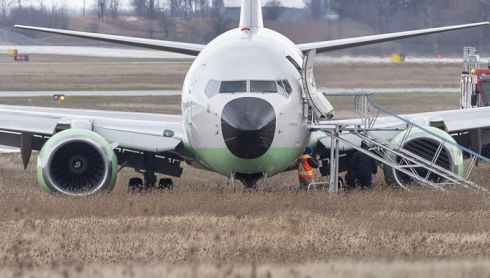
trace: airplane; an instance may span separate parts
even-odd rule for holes
[[[74,109],[62,109],[0,105],[0,144],[19,148],[23,163],[26,169],[33,150],[39,151],[37,162],[37,178],[41,188],[48,192],[79,196],[113,190],[119,168],[130,167],[143,174],[143,178],[131,178],[129,188],[170,188],[174,182],[168,178],[157,179],[156,173],[178,178],[183,174],[182,162],[200,169],[216,172],[230,178],[231,182],[241,181],[246,188],[254,188],[257,182],[293,168],[306,146],[318,146],[326,135],[320,134],[309,127],[311,118],[327,121],[333,117],[335,111],[327,99],[317,91],[312,73],[315,54],[320,53],[420,36],[486,25],[490,22],[484,22],[333,40],[296,44],[279,33],[264,27],[260,0],[242,0],[239,26],[218,36],[207,45],[167,41],[18,25],[16,28],[57,34],[196,56],[185,78],[182,89],[182,115],[172,115]],[[472,118],[484,119],[490,109],[472,109]],[[455,110],[447,113],[449,122],[466,111]],[[490,124],[485,122],[474,128],[488,128]]]

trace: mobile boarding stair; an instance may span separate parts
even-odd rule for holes
[[[384,165],[392,168],[411,178],[417,183],[430,186],[434,188],[444,190],[444,185],[460,185],[464,187],[487,191],[487,189],[476,184],[468,179],[478,161],[490,163],[489,159],[462,146],[422,126],[408,120],[376,104],[373,100],[371,94],[324,94],[328,97],[337,96],[354,96],[354,102],[356,111],[362,118],[357,124],[337,122],[321,122],[310,127],[314,130],[319,130],[330,136],[331,141],[330,154],[330,191],[339,191],[339,148],[341,143],[368,155]],[[441,157],[442,152],[445,146],[457,148],[463,153],[463,157],[470,157],[469,161],[464,161],[465,170],[462,176],[441,166],[437,163]],[[423,133],[431,138],[431,144],[421,145],[420,148],[431,148],[431,157],[425,156],[402,147],[410,133],[416,130]],[[350,134],[366,142],[370,145],[370,150],[363,149],[357,144],[345,138]],[[396,134],[407,131],[399,143],[393,143],[386,134]],[[391,123],[387,128],[381,123],[376,124],[381,113],[388,115],[383,120],[389,119]],[[408,189],[404,184],[398,183],[403,189]]]

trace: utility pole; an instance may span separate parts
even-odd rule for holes
[[[83,15],[85,18],[85,0],[83,0]]]

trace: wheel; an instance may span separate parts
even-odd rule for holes
[[[142,189],[143,185],[143,180],[140,178],[135,178],[137,177],[129,179],[128,188],[131,191],[139,190]]]
[[[158,189],[172,189],[173,187],[173,183],[172,179],[168,178],[163,178],[159,180]]]
[[[344,187],[345,183],[343,178],[342,177],[338,177],[338,188],[340,189],[344,189]]]

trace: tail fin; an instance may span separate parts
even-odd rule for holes
[[[242,0],[241,7],[241,11],[239,28],[243,29],[244,28],[260,28],[264,27],[263,22],[261,0]]]

